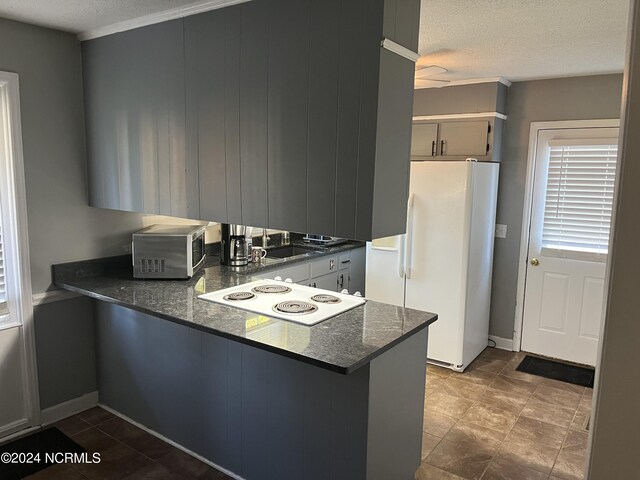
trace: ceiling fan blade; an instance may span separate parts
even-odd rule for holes
[[[414,88],[438,88],[446,86],[450,81],[448,80],[424,79],[415,79]]]
[[[420,68],[417,68],[415,72],[415,79],[421,79],[435,75],[446,73],[448,69],[435,65],[431,65]]]

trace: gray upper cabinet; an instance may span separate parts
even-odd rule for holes
[[[198,192],[190,187],[187,178],[193,167],[185,154],[185,106],[183,20],[176,20],[83,42],[82,46],[90,205],[97,207],[187,217],[197,216]]]
[[[405,231],[413,97],[413,61],[380,47],[384,37],[416,51],[420,0],[254,0],[177,20],[83,42],[83,50],[91,204],[95,206],[369,240]]]

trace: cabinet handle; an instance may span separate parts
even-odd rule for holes
[[[434,139],[432,142],[431,156],[435,156],[436,154],[436,142]]]
[[[445,140],[441,140],[440,151],[440,155],[444,155],[444,152]]]

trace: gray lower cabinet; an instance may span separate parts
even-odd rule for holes
[[[313,287],[333,291],[338,291],[339,284],[338,283],[338,273],[337,272],[309,279]]]
[[[410,153],[414,62],[380,46],[385,37],[415,51],[420,0],[256,0],[83,42],[83,55],[90,193],[90,204],[94,206],[367,240],[405,232]]]
[[[365,288],[366,268],[366,248],[364,247],[351,250],[351,266],[349,272],[349,284],[348,289],[351,294],[359,292],[364,296],[366,296]]]
[[[420,463],[425,379],[425,364],[428,329],[424,329],[348,375],[343,375],[280,355],[106,302],[97,301],[95,309],[97,378],[100,403],[246,480],[369,480],[412,479]],[[287,338],[313,341],[313,329],[292,324],[293,331]]]

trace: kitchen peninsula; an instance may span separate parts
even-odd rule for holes
[[[199,295],[246,283],[255,278],[219,265],[219,258],[211,257],[203,269],[188,281],[148,281],[132,279],[130,257],[125,256],[53,266],[54,281],[57,286],[101,300],[95,303],[98,379],[100,403],[191,451],[237,478],[267,480],[312,479],[412,479],[420,461],[428,325],[437,320],[434,314],[371,302],[309,327],[197,299]]]

